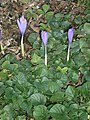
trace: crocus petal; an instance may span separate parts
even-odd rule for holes
[[[20,22],[17,18],[17,23],[20,31],[23,36],[25,32],[27,27],[27,21],[24,17],[23,15],[20,19]]]
[[[47,31],[43,31],[42,29],[41,33],[41,37],[44,44],[46,46],[48,39],[48,32]]]
[[[21,25],[19,20],[17,18],[17,23],[20,31],[21,33]]]
[[[73,39],[74,33],[74,28],[70,28],[68,31],[68,39],[70,45]]]

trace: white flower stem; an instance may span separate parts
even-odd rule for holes
[[[47,46],[45,44],[45,64],[47,67]]]
[[[4,49],[1,41],[1,53],[4,54],[6,53],[4,53]]]
[[[21,53],[23,58],[25,54],[24,51],[24,45],[23,40],[23,36],[22,34],[21,43]]]
[[[67,63],[69,61],[69,57],[70,51],[70,45],[69,43],[68,48],[67,59]]]

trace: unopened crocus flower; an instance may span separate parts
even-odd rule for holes
[[[71,44],[73,39],[74,33],[74,28],[70,28],[68,31],[68,38],[69,44]]]
[[[43,42],[45,49],[45,64],[47,67],[47,45],[46,47],[48,40],[48,32],[43,30],[41,32],[41,38]]]
[[[47,31],[43,31],[42,29],[41,34],[41,36],[44,46],[46,46],[48,39],[48,32]]]
[[[21,41],[21,49],[22,55],[24,58],[24,45],[23,40],[24,34],[26,30],[27,26],[27,20],[23,17],[25,16],[21,16],[19,21],[17,18],[17,23],[22,36]]]
[[[68,52],[67,57],[67,61],[69,61],[69,56],[70,50],[70,46],[72,42],[74,34],[74,28],[73,27],[69,29],[68,32]]]
[[[19,21],[17,18],[17,23],[20,31],[23,36],[25,32],[27,27],[27,20],[23,17],[25,16],[21,16]]]

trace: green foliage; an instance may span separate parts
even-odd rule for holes
[[[83,4],[88,6],[88,8],[90,4],[90,0],[77,0],[78,2],[78,4]]]
[[[67,31],[72,23],[69,22],[71,18],[71,14],[54,13],[50,9],[50,5],[46,4],[36,11],[32,10],[28,12],[33,14],[27,14],[29,19],[32,15],[33,18],[39,14],[44,16],[47,23],[40,23],[40,28],[44,29],[49,31],[49,38],[47,46],[48,54],[48,64],[47,68],[44,64],[44,47],[37,33],[33,32],[29,35],[28,40],[32,46],[32,51],[30,54],[32,59],[30,60],[24,58],[21,60],[17,60],[14,55],[8,54],[0,60],[0,120],[22,120],[34,118],[32,119],[37,120],[88,120],[88,116],[90,115],[90,28],[90,24],[88,8],[85,12],[87,15],[84,20],[78,15],[74,20],[75,23],[78,27],[78,29],[75,29],[75,34],[74,39],[71,45],[70,60],[69,62],[66,61],[68,42],[67,35]]]

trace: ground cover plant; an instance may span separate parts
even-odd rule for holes
[[[61,5],[63,2],[64,10],[59,5],[61,12],[53,6],[53,2],[47,0],[39,4],[38,2],[33,2],[30,7],[26,8],[24,12],[24,16],[20,15],[20,17],[16,13],[16,17],[11,19],[16,20],[20,18],[26,18],[23,20],[27,20],[27,24],[24,28],[24,32],[22,35],[22,29],[17,22],[13,23],[16,29],[16,34],[12,37],[18,41],[19,37],[18,37],[21,33],[20,40],[23,35],[24,42],[19,41],[19,43],[14,41],[13,51],[12,48],[12,41],[9,46],[5,45],[3,36],[4,30],[3,24],[1,24],[0,33],[0,43],[1,47],[0,58],[0,120],[90,120],[90,10],[86,5],[80,6],[76,5],[79,3],[71,2],[61,1],[54,2],[54,4]],[[70,10],[74,4],[75,5],[75,9]],[[81,13],[77,14],[81,8],[83,8]],[[25,47],[24,51],[22,52],[23,47]],[[67,6],[69,3],[70,9]],[[22,3],[26,6],[28,4]],[[23,25],[25,21],[22,20]],[[36,5],[38,3],[36,7],[32,4]],[[69,52],[67,51],[69,47]],[[17,5],[16,3],[12,3]]]

